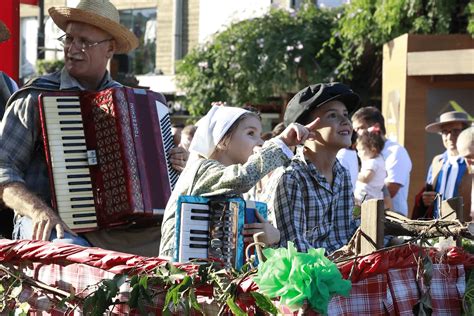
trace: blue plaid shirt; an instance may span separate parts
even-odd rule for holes
[[[293,241],[300,252],[307,252],[309,248],[325,248],[329,254],[346,244],[354,233],[357,226],[352,217],[353,204],[352,187],[350,176],[347,170],[336,160],[333,169],[333,182],[332,186],[318,170],[315,165],[304,158],[303,147],[299,147],[288,168],[276,170],[265,187],[265,191],[260,199],[268,203],[270,212],[269,216],[275,223],[281,234],[280,247],[286,247],[288,241]],[[273,192],[270,197],[265,192]]]

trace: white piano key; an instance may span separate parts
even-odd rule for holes
[[[54,179],[55,178],[56,180],[56,177],[65,177],[69,174],[73,175],[74,174],[84,174],[89,173],[89,169],[87,166],[86,168],[82,168],[67,170],[67,171],[62,168],[61,169],[57,169],[53,168]]]
[[[206,259],[208,256],[208,250],[206,249],[198,249],[182,248],[179,254],[179,262],[187,262],[191,260],[192,259]]]

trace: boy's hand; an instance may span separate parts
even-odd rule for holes
[[[280,231],[268,222],[260,215],[258,211],[255,211],[255,214],[260,223],[245,224],[243,233],[245,237],[243,241],[251,243],[254,242],[253,235],[260,232],[264,233],[261,239],[261,241],[267,245],[267,246],[275,244],[280,241]]]
[[[320,118],[318,117],[313,121],[305,126],[298,123],[292,123],[277,137],[283,141],[287,146],[294,146],[298,145],[302,143],[308,139],[312,139],[316,136],[314,132],[317,128]]]

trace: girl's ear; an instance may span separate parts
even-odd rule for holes
[[[216,149],[222,152],[222,151],[226,151],[228,148],[228,143],[229,143],[228,139],[224,139],[223,141],[219,142],[219,143],[216,147]]]

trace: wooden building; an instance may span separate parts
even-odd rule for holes
[[[386,121],[387,136],[397,141],[407,149],[411,158],[413,165],[411,173],[409,197],[409,214],[413,206],[415,194],[420,190],[424,183],[429,165],[434,156],[444,151],[440,135],[425,133],[425,126],[434,121],[442,113],[456,109],[461,108],[469,114],[474,116],[474,39],[468,35],[410,35],[406,34],[396,38],[383,46],[382,109]]]

